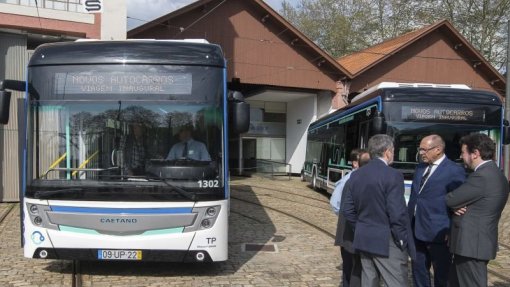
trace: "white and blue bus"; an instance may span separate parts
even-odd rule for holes
[[[354,97],[351,104],[312,123],[308,130],[306,158],[302,174],[303,180],[309,181],[314,188],[326,190],[331,193],[336,183],[352,167],[348,159],[351,149],[367,147],[368,139],[373,135],[383,133],[394,137],[395,153],[393,167],[401,170],[404,175],[407,195],[408,196],[414,170],[419,161],[418,150],[421,139],[425,136],[432,134],[439,134],[445,140],[447,157],[461,163],[459,139],[468,133],[486,133],[497,145],[496,161],[501,164],[502,145],[509,142],[503,138],[508,135],[508,125],[503,119],[504,114],[501,98],[495,94],[487,91],[473,90],[464,85],[408,84],[387,82],[383,82]]]
[[[130,40],[126,41],[84,41],[48,44],[38,47],[29,61],[26,82],[6,80],[0,83],[0,122],[8,122],[10,90],[26,90],[22,104],[24,108],[19,120],[23,122],[20,126],[22,153],[21,205],[22,209],[22,235],[25,257],[49,259],[170,261],[179,262],[214,262],[227,260],[229,199],[228,166],[228,131],[238,133],[246,131],[249,125],[248,106],[237,92],[227,94],[226,77],[226,63],[220,47],[203,41],[185,41]],[[179,142],[179,133],[185,126],[195,142],[201,142],[202,150],[185,149],[189,155],[205,151],[207,155],[200,158],[184,155],[174,158],[168,157],[171,147]]]

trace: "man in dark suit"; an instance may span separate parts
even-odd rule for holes
[[[370,160],[370,156],[367,150],[361,149],[353,149],[350,154],[350,159],[352,163],[353,170],[342,178],[338,183],[331,198],[331,203],[334,210],[338,210],[337,230],[335,240],[335,245],[340,247],[342,262],[342,287],[356,287],[361,286],[361,264],[360,257],[352,247],[353,233],[353,229],[347,222],[344,216],[340,214],[341,204],[345,199],[345,194],[343,190],[351,175],[355,173],[357,169],[367,164]]]
[[[362,277],[361,281],[363,286],[379,286],[379,274],[386,286],[396,287],[401,286],[408,286],[407,262],[409,254],[414,259],[414,243],[404,196],[404,182],[402,174],[388,165],[392,163],[394,155],[393,139],[389,136],[380,134],[372,137],[368,143],[368,149],[372,159],[369,163],[355,172],[347,183],[345,193],[345,200],[342,204],[342,213],[354,229],[353,248],[360,252],[362,267]]]
[[[442,287],[447,285],[449,267],[451,259],[447,243],[450,225],[450,213],[444,199],[445,195],[460,186],[465,180],[465,170],[444,155],[445,143],[439,135],[430,135],[421,140],[418,151],[422,161],[415,170],[408,207],[408,211],[413,229],[416,249],[416,259],[412,261],[413,281],[415,287],[431,287],[430,267],[434,268],[434,287]]]
[[[493,160],[495,152],[495,144],[486,134],[471,134],[461,138],[460,142],[462,150],[461,156],[466,166],[474,171],[470,174],[465,183],[455,190],[446,195],[446,203],[451,209],[465,208],[464,212],[456,212],[452,220],[450,240],[450,250],[454,257],[448,280],[449,286],[487,286],[487,267],[488,261],[496,257],[498,246],[498,224],[503,209],[508,199],[509,189],[509,183]]]

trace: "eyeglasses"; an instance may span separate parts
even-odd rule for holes
[[[435,148],[437,148],[437,146],[432,147],[427,149],[423,148],[418,148],[418,152],[422,153],[420,152],[426,153]]]

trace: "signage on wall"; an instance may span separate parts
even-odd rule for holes
[[[84,0],[83,3],[83,9],[85,13],[102,13],[103,7],[103,0]]]

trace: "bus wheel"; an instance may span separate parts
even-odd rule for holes
[[[319,189],[318,188],[317,183],[317,179],[315,170],[314,169],[312,176],[312,188],[315,190]]]
[[[300,176],[301,181],[304,182],[306,181],[304,173],[304,170],[302,170]]]

